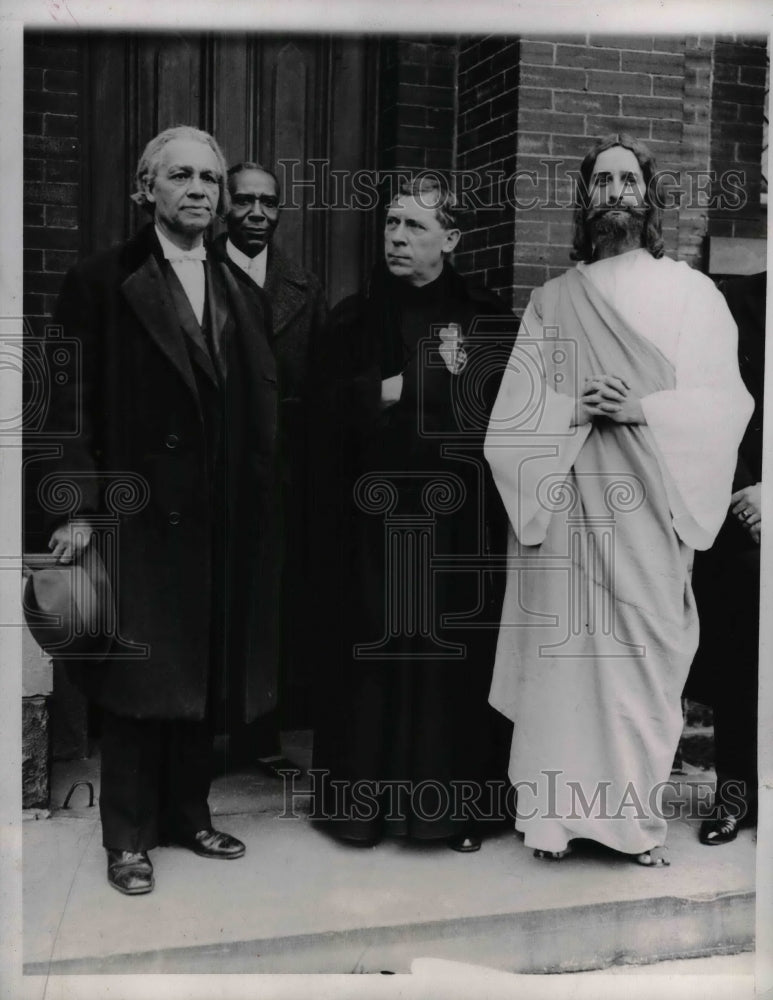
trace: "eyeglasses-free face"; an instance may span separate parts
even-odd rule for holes
[[[155,174],[146,183],[145,193],[149,202],[154,205],[154,216],[156,224],[172,242],[185,248],[199,241],[204,231],[214,218],[219,203],[221,174],[215,152],[205,143],[188,139],[174,139],[164,146]]]
[[[280,214],[278,190],[273,177],[263,171],[245,170],[232,179],[231,206],[227,219],[229,236],[233,244],[249,257],[254,257],[264,249],[269,242],[278,223]]]

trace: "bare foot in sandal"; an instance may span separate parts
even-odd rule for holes
[[[636,863],[646,867],[665,867],[670,865],[670,863],[665,846],[657,846],[650,850],[634,856]]]
[[[570,846],[561,851],[554,852],[538,849],[534,849],[533,856],[536,858],[544,860],[559,861],[573,852]]]

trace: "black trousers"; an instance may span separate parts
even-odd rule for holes
[[[759,636],[760,550],[745,539],[742,528],[726,525],[712,550],[696,554],[693,583],[700,619],[701,637],[699,650],[693,663],[685,692],[687,696],[712,706],[714,714],[715,764],[717,776],[716,802],[740,818],[755,819],[757,803],[758,640]],[[740,543],[733,544],[737,534],[741,534]]]
[[[104,847],[132,851],[147,851],[168,840],[188,837],[211,825],[208,797],[211,783],[213,736],[211,713],[202,721],[176,720],[138,720],[103,711],[102,729],[100,810]]]
[[[717,777],[717,802],[725,806],[729,813],[750,821],[756,821],[758,772],[757,763],[759,606],[760,595],[759,554],[758,550],[747,554],[741,565],[745,575],[745,587],[738,587],[733,595],[728,594],[725,612],[729,630],[732,635],[732,645],[728,650],[719,676],[715,680],[715,694],[713,702],[715,751],[715,762]],[[738,573],[728,580],[738,580]]]

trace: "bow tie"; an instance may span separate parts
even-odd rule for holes
[[[202,246],[189,251],[183,251],[167,257],[170,263],[176,263],[196,261],[206,261],[206,248]]]

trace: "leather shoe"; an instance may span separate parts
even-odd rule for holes
[[[740,825],[740,820],[734,816],[720,813],[714,817],[703,821],[699,833],[699,839],[702,844],[712,846],[730,843],[736,839]]]
[[[228,834],[211,828],[198,831],[192,838],[176,841],[179,845],[188,848],[201,857],[227,860],[240,858],[245,854],[246,848],[243,842]]]
[[[477,836],[466,834],[468,835],[459,835],[448,838],[447,843],[448,847],[455,851],[462,853],[470,853],[479,851],[481,847],[481,838]]]
[[[149,858],[147,852],[133,852],[107,848],[107,875],[109,884],[120,892],[128,895],[143,894],[151,892],[154,886],[153,868]]]

